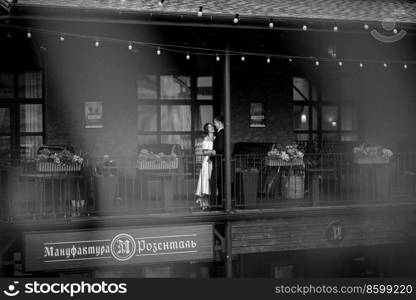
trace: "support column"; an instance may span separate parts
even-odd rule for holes
[[[225,125],[225,177],[226,205],[225,209],[228,214],[232,208],[231,195],[231,127],[231,108],[230,85],[230,56],[228,50],[229,48],[227,44],[225,59],[225,103],[225,117],[224,115],[225,122],[224,127]],[[226,245],[226,275],[228,279],[233,277],[232,250],[232,235],[231,237],[232,229],[231,231],[232,225],[230,221],[226,221],[225,227]]]

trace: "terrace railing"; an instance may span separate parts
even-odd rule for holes
[[[4,220],[55,218],[73,218],[93,216],[122,215],[135,215],[161,213],[193,213],[199,211],[195,194],[202,157],[193,155],[178,157],[178,164],[148,167],[139,166],[136,157],[128,158],[113,158],[116,164],[110,165],[101,164],[101,159],[89,159],[87,164],[79,171],[74,170],[58,172],[38,169],[35,161],[16,161],[8,160],[0,163],[0,200],[1,210],[0,217]],[[348,154],[334,153],[330,154],[305,154],[304,165],[292,165],[270,164],[264,157],[253,155],[237,155],[232,158],[232,204],[235,209],[250,209],[333,206],[409,202],[416,200],[416,153],[396,153],[387,164],[378,163],[360,164],[355,161],[353,156]],[[218,189],[215,196],[210,199],[210,210],[222,211],[224,206],[221,195],[225,195],[224,188],[224,161],[222,157],[217,156],[214,171]]]

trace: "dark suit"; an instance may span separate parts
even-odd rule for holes
[[[212,164],[212,172],[210,184],[211,196],[211,205],[222,205],[223,193],[224,186],[223,182],[224,176],[224,165],[223,161],[224,157],[224,129],[221,129],[216,135],[216,137],[213,143],[213,149],[216,152],[216,156],[211,156]]]

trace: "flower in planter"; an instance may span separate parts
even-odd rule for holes
[[[267,153],[268,157],[276,159],[280,159],[286,162],[292,161],[299,160],[303,159],[304,153],[298,149],[296,144],[290,144],[292,145],[287,145],[283,150],[281,146],[279,145],[277,146],[273,145],[272,150],[271,150]]]
[[[46,162],[55,163],[55,164],[60,166],[73,165],[82,165],[84,161],[84,160],[80,155],[76,155],[72,153],[68,150],[66,149],[59,151],[53,152],[46,148],[40,151],[37,157],[37,160],[41,162]]]
[[[363,143],[361,146],[357,147],[354,148],[354,154],[356,158],[365,159],[383,159],[388,160],[393,154],[393,153],[390,149],[379,147],[381,146],[371,147],[366,147]]]

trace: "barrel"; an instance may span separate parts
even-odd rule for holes
[[[305,179],[304,175],[290,175],[288,176],[284,176],[284,197],[287,199],[299,199],[304,198],[304,179]]]

